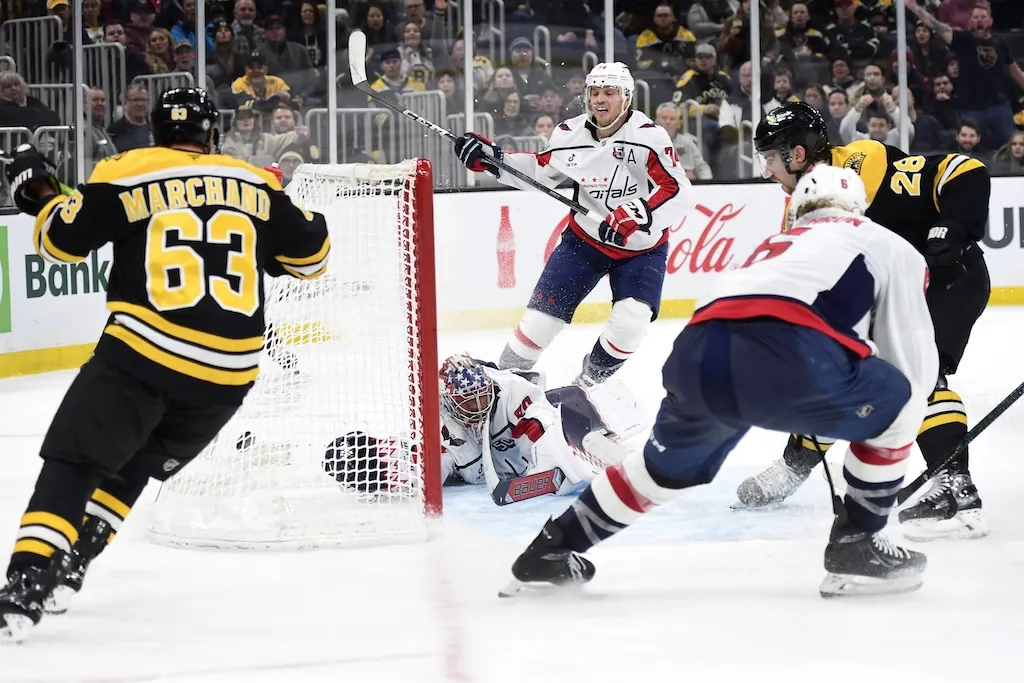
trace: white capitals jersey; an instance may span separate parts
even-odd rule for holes
[[[890,448],[903,447],[915,440],[939,372],[934,330],[925,297],[928,274],[924,258],[904,239],[861,215],[832,208],[808,213],[787,232],[769,237],[751,256],[742,268],[720,275],[700,301],[690,324],[708,320],[770,317],[823,332],[861,358],[875,355],[897,367],[911,384],[911,398],[895,422],[880,436],[868,441],[868,445]]]
[[[647,201],[651,210],[652,224],[648,232],[640,230],[629,236],[624,247],[601,241],[598,228],[601,222],[572,212],[569,225],[577,235],[609,256],[620,259],[657,248],[668,239],[668,231],[679,224],[693,204],[692,188],[676,156],[673,145],[666,131],[641,112],[632,110],[618,131],[606,138],[598,139],[595,129],[584,114],[565,121],[555,127],[547,150],[539,154],[513,153],[504,156],[506,163],[548,187],[554,187],[568,177],[577,185],[574,200],[603,217],[628,200],[641,198]],[[499,176],[499,181],[509,186],[528,189],[527,185],[506,173]]]

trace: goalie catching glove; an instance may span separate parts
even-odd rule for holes
[[[501,148],[484,136],[471,132],[465,134],[454,142],[454,150],[460,161],[470,170],[476,172],[490,172],[497,178],[501,174],[494,161],[502,161],[503,152]]]
[[[31,145],[26,143],[17,147],[10,162],[6,164],[5,174],[11,189],[11,193],[18,210],[36,217],[52,198],[61,193],[60,184],[54,176],[55,168],[51,162]]]
[[[637,198],[626,202],[620,205],[606,217],[599,227],[599,235],[602,241],[624,247],[629,237],[638,230],[649,234],[652,223],[651,209],[645,199]]]

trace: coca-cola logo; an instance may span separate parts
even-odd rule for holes
[[[676,225],[670,228],[670,251],[667,263],[667,273],[672,274],[682,270],[691,274],[721,272],[733,265],[735,239],[726,229],[729,223],[738,218],[745,209],[745,205],[737,207],[729,202],[716,209],[700,204]],[[561,234],[569,223],[569,216],[565,216],[557,225],[547,241],[543,257],[545,264],[559,241]]]

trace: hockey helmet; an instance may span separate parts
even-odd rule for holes
[[[789,209],[791,223],[811,211],[822,209],[837,209],[862,214],[866,211],[868,204],[865,187],[859,175],[852,169],[821,164],[815,164],[804,173],[797,184],[792,196]]]
[[[178,143],[192,143],[218,151],[220,134],[217,126],[219,119],[219,112],[215,104],[206,91],[200,88],[173,88],[162,93],[155,104],[150,117],[154,144],[158,146],[168,146]]]
[[[585,108],[595,125],[594,113],[591,109],[591,92],[593,88],[614,87],[621,91],[623,99],[622,108],[612,123],[607,126],[596,126],[600,129],[612,128],[624,116],[630,107],[635,86],[634,80],[627,65],[621,62],[600,63],[593,67],[585,79]]]
[[[812,163],[830,160],[832,146],[828,136],[827,126],[821,114],[813,107],[803,102],[786,102],[773,110],[758,124],[754,138],[755,148],[761,154],[770,151],[778,151],[788,173],[799,175],[804,169],[790,169],[793,146],[804,146],[807,162]]]
[[[482,366],[467,355],[457,354],[445,359],[440,371],[440,394],[442,406],[451,417],[464,426],[469,426],[481,424],[489,411],[495,395],[494,383]]]

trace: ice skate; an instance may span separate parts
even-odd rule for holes
[[[581,585],[590,581],[594,576],[596,569],[592,563],[581,555],[563,546],[563,533],[554,520],[549,518],[541,532],[521,555],[517,558],[512,567],[513,580],[499,592],[499,597],[511,597],[528,587],[547,586],[559,587],[564,586]]]
[[[931,481],[931,487],[913,506],[899,512],[898,517],[903,535],[910,540],[927,541],[938,539],[951,539],[964,540],[981,538],[989,534],[989,529],[982,515],[982,502],[969,473],[965,471],[942,470]]]
[[[109,535],[113,530],[109,523],[97,517],[90,516],[83,525],[78,540],[75,544],[69,557],[66,570],[63,574],[57,577],[56,585],[45,601],[44,606],[46,614],[62,614],[66,612],[74,596],[81,590],[86,572],[90,564],[102,551],[107,544]]]
[[[44,603],[56,585],[60,575],[68,570],[70,562],[70,555],[58,550],[52,557],[49,567],[30,567],[9,572],[7,585],[0,590],[0,643],[9,642],[17,643],[26,639],[29,633],[40,621],[44,613]]]
[[[737,497],[744,506],[751,507],[760,507],[781,502],[795,493],[799,488],[809,477],[812,469],[799,471],[790,467],[784,460],[780,458],[764,471],[743,481],[737,489]]]
[[[924,554],[895,545],[880,532],[870,533],[837,523],[833,528],[824,556],[824,564],[827,574],[819,589],[821,596],[827,598],[860,595],[876,595],[902,593],[917,590],[922,586],[927,560]]]
[[[571,383],[585,389],[591,388],[609,379],[622,364],[621,362],[613,368],[607,368],[596,365],[591,362],[591,355],[587,354],[583,361],[581,371]]]

